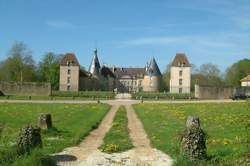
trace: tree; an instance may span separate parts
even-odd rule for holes
[[[225,79],[225,80],[227,84],[227,85],[234,86],[240,86],[240,80],[246,76],[250,74],[250,59],[242,59],[235,63],[226,70]]]
[[[192,90],[194,88],[194,84],[198,83],[200,85],[217,86],[223,86],[224,84],[224,83],[221,72],[218,67],[218,66],[211,63],[206,63],[208,64],[202,64],[199,69],[196,69],[195,73],[193,73],[191,77],[192,83],[191,81],[192,86]]]
[[[39,76],[39,81],[50,82],[53,90],[58,90],[59,88],[59,78],[60,66],[59,62],[60,60],[60,56],[55,54],[51,52],[48,52],[50,53],[46,53],[43,57],[42,60],[39,64],[38,70]]]
[[[5,81],[21,81],[19,82],[28,81],[35,81],[36,79],[36,68],[35,63],[33,59],[31,51],[28,48],[23,42],[15,42],[8,54],[8,58],[4,61],[2,62],[1,66],[1,70],[2,70],[0,78]]]

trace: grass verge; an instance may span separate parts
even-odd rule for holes
[[[0,105],[0,126],[1,130],[0,135],[0,165],[7,166],[30,166],[28,165],[37,166],[49,166],[55,164],[49,157],[50,154],[63,150],[64,148],[78,144],[87,134],[99,124],[102,119],[106,114],[110,108],[110,106],[105,104],[18,104],[4,103]],[[53,128],[49,130],[42,131],[43,149],[34,149],[30,155],[20,156],[16,155],[16,145],[18,134],[20,129],[28,124],[35,126],[37,123],[37,119],[40,113],[52,113]]]
[[[138,117],[142,120],[144,127],[153,146],[168,154],[177,161],[174,165],[243,165],[249,162],[250,150],[249,146],[250,124],[250,103],[222,103],[214,104],[216,103],[198,104],[140,104],[134,105]],[[186,118],[190,115],[199,117],[201,121],[201,127],[205,130],[208,135],[207,142],[206,142],[209,159],[206,161],[202,161],[197,163],[193,163],[179,154],[180,146],[179,147],[181,133],[185,127]]]
[[[126,112],[126,108],[123,106],[121,106],[118,110],[115,117],[110,130],[109,131],[105,136],[103,145],[100,147],[101,151],[108,153],[120,152],[125,151],[132,148],[133,146],[129,136],[129,131],[127,125],[128,127],[128,121]]]

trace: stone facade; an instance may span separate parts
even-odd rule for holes
[[[116,90],[119,92],[138,92],[140,91],[155,92],[159,91],[161,76],[162,78],[160,71],[154,57],[146,67],[142,68],[135,68],[113,67],[101,66],[97,54],[97,49],[95,49],[93,54],[93,58],[89,67],[88,71],[81,70],[77,59],[75,55],[71,53],[66,54],[62,60],[60,64],[60,91],[73,91],[96,90],[101,90],[112,91]]]
[[[60,91],[78,91],[79,87],[79,66],[60,66]]]
[[[185,54],[177,54],[174,59],[174,60],[171,65],[170,70],[170,93],[190,93],[191,85],[191,66]]]
[[[157,64],[155,59],[153,57],[151,60],[145,67],[139,68],[110,67],[103,65],[101,67],[97,54],[97,49],[95,49],[93,53],[93,58],[89,67],[89,71],[81,70],[77,59],[75,55],[71,53],[65,55],[61,62],[60,69],[60,91],[73,91],[96,90],[102,90],[124,92],[137,92],[141,91],[148,92],[157,92],[161,90],[162,75]],[[177,54],[174,59],[171,65],[170,72],[170,93],[190,93],[191,81],[191,66],[185,54]]]
[[[202,99],[229,99],[233,96],[234,88],[230,87],[221,87],[205,86],[201,86],[196,84],[195,87],[195,98]]]

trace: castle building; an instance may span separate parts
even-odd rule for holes
[[[143,91],[146,92],[156,92],[160,90],[160,86],[162,75],[156,62],[154,58],[150,61],[151,62],[146,64],[144,77],[143,82]]]
[[[191,66],[185,54],[183,53],[177,53],[172,63],[171,62],[170,73],[170,93],[190,93],[191,83]]]
[[[79,87],[79,83],[80,67],[79,63],[76,57],[73,53],[67,53],[63,58],[60,63],[60,88],[59,86],[60,91],[78,91]]]
[[[116,90],[119,92],[137,92],[142,91],[151,92],[155,92],[159,91],[160,87],[160,83],[162,76],[158,66],[154,57],[146,67],[140,68],[109,67],[104,65],[101,66],[97,55],[97,49],[95,49],[91,63],[88,71],[81,69],[76,56],[72,53],[67,53],[63,58],[60,64],[60,91],[72,91],[95,90],[105,90],[112,91]]]

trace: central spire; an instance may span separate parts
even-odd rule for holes
[[[101,68],[98,58],[97,54],[97,50],[95,47],[94,51],[93,58],[89,68],[89,71],[92,75],[97,76],[100,74],[100,68]]]

